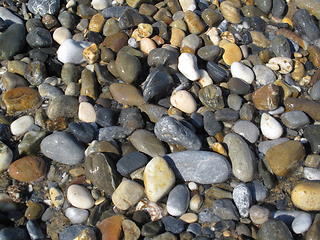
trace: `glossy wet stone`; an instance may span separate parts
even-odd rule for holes
[[[227,70],[219,66],[219,65],[212,61],[208,61],[206,67],[208,73],[214,82],[217,83],[221,82],[226,78],[228,77],[228,73]]]
[[[310,125],[306,127],[304,131],[304,135],[307,139],[309,142],[311,149],[312,152],[315,153],[319,153],[320,151],[319,144],[320,140],[319,135],[320,127],[317,125]]]
[[[115,83],[110,85],[110,91],[116,101],[123,104],[134,105],[139,106],[145,103],[141,94],[138,89],[133,86],[133,85],[121,83]]]
[[[310,121],[308,117],[304,112],[300,111],[290,111],[292,112],[287,112],[282,114],[281,117],[282,122],[288,127],[293,129],[297,129],[309,125]]]
[[[117,55],[116,62],[116,69],[123,81],[130,84],[131,83],[137,79],[140,73],[141,69],[141,64],[139,60],[134,56],[127,53],[120,53]]]
[[[233,129],[234,131],[241,136],[242,136],[247,140],[252,143],[254,143],[258,140],[260,133],[258,128],[254,123],[247,121],[238,121],[234,124]]]
[[[207,111],[204,113],[203,120],[204,128],[207,133],[211,136],[215,136],[217,133],[221,132],[223,128],[222,123],[216,120],[213,112],[209,111]]]
[[[224,108],[224,104],[221,90],[218,86],[214,85],[209,85],[205,87],[200,89],[199,94],[199,98],[202,103],[206,106],[213,109],[214,110],[220,110]]]
[[[311,21],[311,17],[307,9],[298,9],[293,15],[293,23],[296,29],[301,33],[305,35],[312,41],[318,38],[319,38],[319,30],[312,20]]]
[[[170,192],[168,196],[167,205],[167,209],[168,213],[172,216],[180,216],[184,214],[187,210],[189,205],[190,195],[189,191],[185,185],[177,185],[177,186],[173,188]]]
[[[260,110],[263,110],[267,111],[274,110],[278,107],[280,99],[279,92],[279,87],[273,84],[267,84],[252,93],[252,100],[256,108]]]
[[[79,122],[78,124],[74,122],[71,122],[68,127],[69,130],[76,138],[85,143],[89,143],[94,139],[96,135],[95,130],[92,125],[89,124],[84,122]]]
[[[148,158],[143,154],[139,152],[131,152],[119,159],[119,160],[116,165],[117,169],[117,170],[120,174],[124,176],[130,174],[136,170],[146,165],[148,161]]]
[[[27,65],[24,71],[24,76],[31,85],[39,85],[44,82],[44,81],[47,76],[47,74],[45,64],[39,61],[34,61]]]
[[[276,57],[291,57],[291,54],[290,45],[288,41],[284,36],[280,35],[277,35],[272,41],[272,50]]]
[[[309,115],[309,116],[315,120],[319,121],[320,119],[320,115],[318,109],[320,105],[318,102],[313,101],[305,99],[293,98],[288,98],[284,100],[284,105],[288,111],[299,110],[304,112]]]
[[[0,37],[0,59],[3,60],[7,60],[11,59],[11,58],[22,50],[26,42],[25,39],[25,30],[22,24],[12,24]]]
[[[58,117],[62,117],[71,118],[77,117],[79,105],[77,99],[71,96],[62,95],[54,99],[50,104],[48,108],[47,114],[50,119],[53,120]]]

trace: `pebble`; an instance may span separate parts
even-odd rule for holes
[[[203,201],[202,197],[198,194],[197,194],[193,196],[190,200],[189,206],[190,210],[195,211],[195,212],[199,210],[202,205]]]
[[[94,232],[93,228],[89,227],[90,226],[80,225],[74,225],[70,226],[61,231],[59,235],[59,240],[65,239],[66,240],[72,240],[76,238],[80,233],[86,229],[88,229],[90,233]]]
[[[227,1],[220,4],[220,10],[223,15],[223,16],[228,22],[236,24],[240,23],[241,21],[240,13],[238,8],[234,7],[232,3]]]
[[[3,19],[7,26],[10,26],[15,23],[18,24],[23,24],[23,23],[22,19],[18,17],[9,10],[8,9],[4,7],[0,7],[0,17]]]
[[[87,123],[91,123],[96,122],[96,113],[94,108],[92,104],[88,102],[81,102],[79,105],[78,115],[79,119],[80,120]]]
[[[190,194],[189,191],[185,185],[180,185],[182,184],[178,185],[171,190],[168,196],[167,205],[167,209],[168,213],[172,216],[180,216],[184,214],[187,210],[189,205]]]
[[[305,211],[317,211],[320,207],[317,201],[315,200],[318,198],[319,190],[319,183],[317,182],[302,182],[304,183],[297,184],[294,188],[291,193],[291,199],[295,206]]]
[[[13,153],[12,151],[7,145],[0,141],[0,172],[2,172],[8,170],[10,165],[12,162],[13,157]]]
[[[67,192],[67,198],[71,205],[72,205],[77,208],[84,209],[89,209],[93,207],[94,205],[94,201],[88,189],[83,186],[75,184],[74,184],[70,186],[69,185]]]
[[[231,173],[231,169],[230,165],[223,156],[212,152],[202,151],[181,151],[183,152],[171,153],[163,157],[168,163],[171,168],[174,172],[177,178],[186,181],[192,181],[201,184],[209,184],[218,183],[226,181],[229,177]],[[195,162],[194,159],[199,159],[199,161]]]
[[[77,208],[73,207],[70,207],[66,209],[65,212],[66,217],[69,219],[72,224],[80,224],[86,221],[89,215],[89,214],[88,210],[84,209]]]
[[[262,182],[257,179],[256,179],[251,182],[247,183],[247,187],[248,187],[251,193],[253,202],[262,202],[267,198],[268,194],[268,189],[264,186]]]
[[[25,37],[26,32],[25,34],[24,26],[21,24],[12,24],[5,32],[1,34],[0,39],[0,60],[7,60],[11,59],[11,58],[22,50],[26,42]]]
[[[230,133],[225,136],[223,141],[227,144],[229,151],[229,156],[232,163],[232,171],[235,177],[244,182],[252,181],[255,175],[256,171],[256,160],[254,155],[247,144],[238,134],[234,133]]]
[[[7,240],[19,239],[25,239],[29,238],[27,230],[25,228],[15,227],[7,227],[2,229],[1,229],[0,233],[0,237]]]
[[[60,5],[60,1],[56,0],[44,1],[34,0],[30,0],[32,1],[28,2],[28,8],[30,12],[36,15],[37,14],[41,14],[39,15],[44,16],[45,14],[49,14],[56,15],[58,12]]]
[[[55,187],[51,187],[49,190],[49,192],[50,198],[56,208],[60,209],[64,203],[64,197],[63,192],[59,189]]]
[[[255,143],[258,139],[260,134],[259,130],[257,126],[251,122],[247,121],[237,121],[233,126],[233,131],[243,137],[251,143]]]
[[[302,234],[307,231],[310,227],[312,223],[312,218],[310,214],[306,213],[302,213],[294,219],[292,223],[292,227],[293,231],[297,234]]]
[[[292,111],[284,113],[281,115],[281,119],[284,125],[289,128],[293,129],[297,129],[302,128],[310,124],[310,122],[309,118],[304,112],[300,111]]]
[[[280,90],[278,86],[274,84],[267,84],[253,92],[252,96],[252,100],[254,104],[254,105],[257,109],[267,111],[271,111],[277,109],[279,104],[280,98]]]
[[[197,214],[193,213],[186,213],[182,215],[179,219],[180,219],[185,222],[188,223],[193,223],[197,222],[198,218]]]
[[[30,126],[31,126],[34,124],[34,120],[32,116],[27,115],[19,118],[12,122],[10,126],[11,132],[12,134],[17,136],[25,134],[28,130]]]
[[[250,84],[254,81],[254,74],[252,70],[248,67],[242,63],[240,62],[233,62],[231,65],[231,73],[233,78],[238,78],[244,81],[245,83]],[[230,78],[229,82],[231,80]]]
[[[17,209],[17,205],[16,204],[11,198],[8,194],[4,193],[0,193],[0,205],[2,212],[7,213],[5,212],[15,211]]]
[[[234,43],[227,43],[222,45],[221,44],[221,48],[225,49],[224,50],[224,52],[222,56],[224,61],[227,65],[232,65],[232,63],[237,62],[238,62],[243,58],[242,53],[239,47]],[[245,78],[250,79],[250,75]]]
[[[53,34],[53,41],[54,39],[57,43],[61,45],[61,44],[67,40],[72,38],[72,35],[68,28],[62,27],[60,27],[56,29]]]
[[[83,161],[84,157],[84,150],[81,144],[71,135],[65,132],[59,132],[57,131],[43,139],[40,146],[43,154],[47,157],[55,161],[65,164],[72,165],[77,164]]]
[[[273,239],[284,239],[291,240],[294,238],[293,237],[289,229],[282,221],[275,219],[269,219],[269,220],[261,225],[261,227],[258,232],[258,238],[262,240]]]
[[[195,81],[199,79],[200,77],[199,69],[198,68],[197,63],[197,59],[195,55],[193,54],[187,53],[183,53],[179,56],[178,61],[178,68],[181,73],[187,78],[192,81]]]
[[[257,84],[262,86],[268,84],[273,83],[276,81],[276,77],[274,73],[267,66],[263,65],[255,65],[253,68],[254,73],[256,77],[256,80]]]
[[[212,213],[224,220],[229,220],[229,219],[233,220],[238,221],[239,217],[239,214],[237,209],[233,202],[229,199],[217,199],[219,200],[215,200],[212,205]]]
[[[145,103],[141,94],[138,90],[137,88],[130,84],[118,83],[114,83],[110,85],[110,91],[114,99],[118,102],[122,104],[134,105],[139,106]]]
[[[117,169],[117,170],[121,175],[125,176],[130,174],[136,170],[143,167],[148,163],[148,159],[143,153],[137,152],[131,152],[120,158],[116,165]]]
[[[262,207],[258,205],[253,205],[252,207],[251,205],[249,212],[250,218],[254,224],[262,224],[268,221],[270,213],[270,211],[266,208]]]
[[[121,215],[116,215],[105,219],[99,223],[97,227],[98,227],[101,232],[102,236],[102,240],[106,240],[111,238],[115,239],[119,239],[121,233],[122,227],[121,229],[121,225],[125,218]]]
[[[63,63],[67,63],[80,64],[84,62],[85,62],[85,57],[83,56],[83,52],[85,48],[89,47],[91,44],[90,42],[78,42],[72,39],[66,39],[60,46],[57,51],[57,56],[59,61]],[[68,54],[68,52],[72,52],[74,54]]]
[[[319,38],[319,30],[312,20],[311,21],[311,17],[307,9],[298,9],[293,15],[292,21],[293,21],[294,26],[298,31],[306,36],[312,41],[318,38]]]
[[[31,239],[31,240],[44,239],[45,239],[45,237],[40,226],[37,222],[30,220],[29,220],[26,225],[27,230]]]
[[[238,209],[240,216],[244,218],[249,216],[249,210],[252,203],[252,196],[250,191],[248,187],[243,183],[239,183],[233,190],[233,199]]]
[[[170,96],[170,101],[173,106],[182,111],[186,113],[191,113],[195,112],[197,108],[197,104],[195,100],[191,94],[187,91],[185,90],[181,90],[172,94],[171,98]]]
[[[47,115],[49,119],[53,120],[59,117],[70,118],[74,118],[78,116],[79,103],[78,103],[77,99],[71,96],[63,95],[56,97],[50,104],[47,110]]]
[[[262,133],[266,138],[271,139],[277,139],[281,137],[283,133],[283,129],[281,125],[276,119],[269,115],[265,113],[263,113],[261,117],[260,128]]]
[[[161,219],[161,220],[164,226],[165,230],[174,234],[178,234],[182,232],[185,228],[184,223],[182,220],[174,218],[175,217],[169,216],[167,216]]]
[[[305,167],[303,171],[304,173],[305,178],[309,180],[320,180],[320,171],[318,169],[314,168]]]

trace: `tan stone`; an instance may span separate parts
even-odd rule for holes
[[[274,84],[282,88],[282,90],[283,100],[284,100],[289,97],[293,97],[296,98],[298,96],[299,92],[297,89],[291,86],[282,80],[279,79],[275,81]]]
[[[112,95],[115,100],[122,104],[139,106],[145,103],[145,101],[143,99],[142,95],[137,88],[130,84],[120,83],[115,83],[110,85],[110,91]]]
[[[171,34],[170,43],[175,46],[180,47],[182,42],[182,41],[186,36],[184,31],[178,28],[175,28],[175,27],[171,29]]]
[[[271,45],[271,41],[261,32],[255,31],[250,31],[251,36],[253,41],[253,44],[257,45],[258,47],[267,48]]]
[[[94,43],[92,44],[88,47],[84,49],[83,54],[86,59],[86,60],[89,64],[93,64],[97,62],[98,62],[100,56],[100,52],[98,46]]]
[[[226,20],[231,23],[237,24],[241,22],[240,13],[238,8],[234,7],[234,4],[229,1],[225,1],[220,4],[220,9],[219,9],[223,15]]]
[[[280,96],[279,95],[279,87],[274,84],[268,84],[264,86],[253,92],[252,96],[252,100],[254,104],[255,107],[260,110],[271,111],[269,110],[274,110],[278,107],[279,103]]]
[[[309,46],[307,50],[309,53],[309,58],[308,56],[309,60],[313,63],[314,67],[315,65],[318,69],[320,66],[320,48],[318,46],[312,45],[310,46]]]
[[[140,37],[143,38],[147,38],[151,36],[153,32],[153,28],[150,24],[146,23],[140,23],[137,28],[137,32]]]
[[[300,61],[294,60],[294,69],[292,73],[291,72],[291,76],[295,81],[299,81],[304,77],[305,73],[305,69],[304,65]]]
[[[305,182],[299,184],[295,186],[291,193],[291,198],[295,206],[305,211],[319,211],[320,209],[320,203],[319,199],[320,195],[320,183],[318,182]]]
[[[197,221],[198,220],[198,216],[194,213],[187,213],[183,215],[179,218],[182,220],[188,223],[193,223]]]
[[[205,29],[205,25],[204,23],[197,14],[189,10],[185,12],[184,20],[187,24],[189,32],[192,34],[198,34],[202,33]]]
[[[228,44],[224,44],[221,46],[224,50],[223,59],[227,65],[231,65],[233,62],[237,62],[241,61],[242,57],[242,53],[240,49],[236,44],[232,43],[226,43]]]
[[[101,33],[103,29],[103,27],[106,21],[102,14],[100,13],[98,13],[94,15],[91,19],[88,27],[89,31],[92,31],[97,33]]]
[[[137,240],[140,236],[140,230],[138,226],[132,221],[127,219],[125,219],[122,223],[122,227],[124,234],[124,240]]]
[[[148,55],[150,51],[158,47],[156,46],[155,42],[152,39],[148,38],[142,38],[139,43],[140,45],[140,50],[147,55]]]

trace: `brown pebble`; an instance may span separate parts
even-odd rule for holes
[[[269,110],[274,110],[278,107],[279,101],[279,87],[274,84],[268,84],[253,92],[252,96],[252,100],[254,104],[255,107],[260,110],[271,111]]]
[[[103,27],[106,21],[102,14],[100,13],[98,13],[94,15],[90,21],[89,26],[89,31],[92,31],[97,33],[101,33],[103,29]]]
[[[103,220],[101,223],[99,223],[97,227],[101,232],[102,237],[101,240],[116,240],[120,239],[121,234],[122,230],[122,223],[125,218],[124,216],[120,215],[116,215],[114,216],[113,216]]]
[[[309,57],[308,57],[311,62],[312,62],[315,67],[319,68],[320,66],[320,48],[318,46],[312,45],[308,47],[307,50],[309,53]]]
[[[27,205],[28,207],[25,212],[25,217],[29,220],[34,220],[39,219],[42,215],[44,211],[44,208],[42,204],[38,203],[31,202],[29,203],[28,201]]]
[[[128,37],[126,34],[119,32],[106,37],[104,41],[100,44],[100,48],[104,46],[111,49],[112,50],[117,53],[118,51],[119,53],[120,49],[127,45],[128,41]]]
[[[137,88],[130,84],[120,83],[115,83],[110,85],[110,91],[112,95],[115,100],[122,104],[139,106],[145,103],[141,94]]]
[[[201,20],[197,14],[192,11],[189,10],[185,12],[184,20],[187,24],[189,32],[192,34],[198,34],[202,33],[205,29],[205,25],[203,21]]]
[[[286,110],[287,111],[291,111],[298,110],[303,111],[309,115],[309,116],[315,120],[320,121],[320,110],[319,112],[320,107],[320,103],[313,101],[305,99],[295,98],[287,98],[284,102],[284,103]]]

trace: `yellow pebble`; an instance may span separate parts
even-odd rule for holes
[[[290,29],[293,29],[293,25],[292,20],[286,17],[282,19],[282,23],[288,23],[290,27]]]

